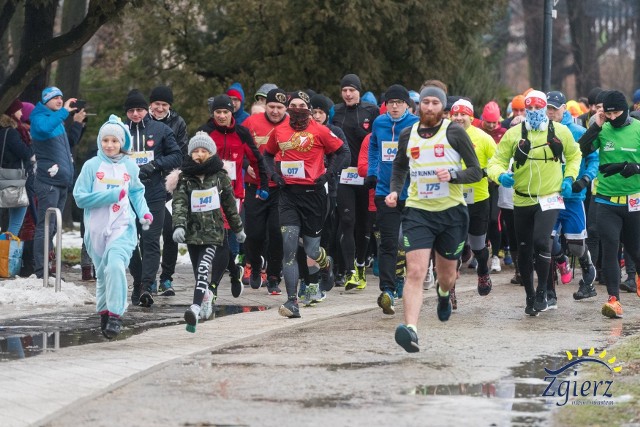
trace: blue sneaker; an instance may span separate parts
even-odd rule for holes
[[[373,261],[373,274],[375,277],[379,277],[379,266],[378,257],[375,257]]]
[[[512,265],[513,263],[513,261],[510,250],[508,249],[506,249],[504,253],[504,264],[507,265]]]
[[[439,292],[439,283],[436,288],[438,297],[437,314],[440,321],[444,322],[448,320],[452,312],[452,308],[450,299],[450,295],[445,296],[441,296]]]
[[[301,279],[300,278],[300,282],[298,292],[298,301],[301,303],[306,304],[307,300],[306,296],[307,292],[307,285],[305,281]]]
[[[146,291],[150,293],[152,295],[157,295],[158,292],[157,287],[157,283],[154,279],[154,281],[146,287]]]
[[[159,291],[161,294],[161,296],[175,296],[175,292],[172,286],[172,281],[167,279],[160,284]]]
[[[402,347],[406,351],[410,353],[419,352],[418,337],[416,332],[412,329],[401,323],[396,329],[395,334],[395,339],[396,343]]]
[[[395,313],[394,301],[393,292],[389,290],[384,290],[377,299],[377,303],[380,308],[382,308],[383,314],[390,315],[394,315]]]
[[[395,280],[395,285],[396,289],[395,294],[395,298],[400,299],[404,298],[403,297],[403,290],[405,282],[405,278],[403,277],[398,276]]]

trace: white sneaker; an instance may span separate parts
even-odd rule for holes
[[[207,320],[211,317],[213,310],[213,304],[215,301],[215,296],[211,290],[207,289],[204,296],[201,308],[200,315],[200,320]]]
[[[500,272],[501,270],[500,258],[497,256],[492,256],[491,261],[491,267],[490,269],[492,273],[496,272]]]

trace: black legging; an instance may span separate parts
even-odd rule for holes
[[[221,246],[209,245],[198,245],[188,244],[187,247],[196,280],[193,298],[193,304],[201,306],[206,291],[209,284],[208,277],[212,273],[214,266],[216,257],[224,257],[223,252],[229,251]],[[213,275],[217,275],[214,270]]]
[[[608,294],[610,296],[615,296],[619,301],[620,273],[620,267],[618,259],[618,250],[621,239],[624,246],[624,250],[634,261],[636,265],[640,265],[640,241],[637,239],[640,234],[640,212],[629,212],[626,205],[620,206],[616,206],[604,204],[598,204],[596,221],[602,247],[602,273],[606,282]]]
[[[368,208],[369,200],[369,192],[367,187],[355,185],[339,184],[337,206],[339,213],[341,238],[340,243],[344,261],[344,267],[346,271],[354,270],[354,257],[360,265],[364,264],[367,250],[370,229],[369,222]]]
[[[533,284],[533,278],[534,264],[538,280],[538,291],[545,293],[551,260],[551,241],[550,236],[557,219],[559,211],[555,209],[542,211],[539,204],[530,206],[522,207],[514,207],[514,224],[518,245],[518,262],[523,285],[528,297],[535,297],[535,290]]]

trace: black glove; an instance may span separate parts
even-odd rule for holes
[[[364,184],[367,188],[371,189],[376,187],[377,183],[377,176],[373,175],[371,176],[367,176],[365,179]]]
[[[636,163],[627,163],[626,165],[620,173],[620,175],[624,177],[624,178],[628,178],[632,176],[632,175],[639,174],[640,172],[640,165]]]
[[[628,163],[627,162],[623,162],[621,163],[612,163],[601,165],[599,166],[599,170],[602,174],[603,172],[604,177],[608,177],[620,172],[626,167]]]
[[[589,185],[590,181],[588,177],[584,177],[580,179],[579,179],[572,184],[572,192],[574,193],[578,193],[580,192]]]
[[[325,182],[326,184],[328,180],[328,178],[327,174],[323,174],[315,180],[315,185],[319,187],[324,186]]]
[[[154,160],[140,167],[139,172],[139,179],[142,181],[146,181],[150,179],[153,173],[157,170],[157,167]]]
[[[282,188],[286,186],[286,183],[283,177],[277,173],[275,173],[271,176],[271,180],[280,188]]]

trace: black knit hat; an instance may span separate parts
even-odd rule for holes
[[[124,105],[125,113],[131,109],[136,108],[140,108],[147,109],[149,105],[140,91],[136,89],[134,89],[129,92],[125,101]]]
[[[594,100],[594,104],[592,105],[598,104],[602,104],[605,96],[611,91],[607,90],[601,90],[597,95]]]
[[[628,108],[628,104],[626,99],[623,93],[616,90],[611,91],[607,92],[603,99],[603,106],[604,112],[621,111],[626,111]]]
[[[599,87],[594,87],[589,91],[588,96],[588,101],[589,105],[594,105],[598,103],[597,100],[598,95],[604,91]]]
[[[268,92],[266,98],[266,102],[267,104],[273,102],[279,103],[285,105],[286,107],[287,103],[287,98],[288,98],[287,94],[283,89],[279,88],[274,88]]]
[[[226,109],[232,112],[234,111],[233,104],[230,97],[226,94],[222,94],[208,99],[209,114],[211,114],[215,111],[221,109]]]
[[[159,86],[154,88],[151,92],[150,97],[150,103],[153,103],[155,101],[160,101],[165,102],[169,104],[173,104],[173,99],[174,101],[172,90],[167,86]]]
[[[340,85],[341,89],[345,87],[351,87],[359,91],[360,92],[362,92],[362,87],[360,79],[356,74],[346,74],[341,80]]]
[[[301,99],[306,103],[307,107],[311,107],[310,99],[309,95],[305,92],[301,90],[300,90],[289,93],[289,94],[286,106],[288,107],[290,103],[293,99]]]
[[[398,84],[394,84],[389,87],[386,91],[384,95],[385,103],[390,100],[397,99],[401,100],[408,104],[409,104],[410,96],[408,90],[403,86]]]
[[[312,96],[310,100],[312,109],[318,109],[322,110],[325,114],[329,115],[330,109],[331,108],[330,101],[326,96],[319,94],[315,94],[317,95]]]

